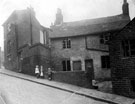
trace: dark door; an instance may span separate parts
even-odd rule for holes
[[[87,75],[88,79],[92,80],[93,78],[94,80],[94,72],[93,63],[93,59],[86,59],[85,62],[85,68]]]
[[[18,54],[18,71],[21,72],[22,72],[22,53],[20,51]]]

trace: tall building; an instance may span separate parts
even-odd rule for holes
[[[49,36],[49,29],[41,25],[40,24],[37,20],[35,16],[35,12],[34,12],[33,8],[28,8],[24,10],[15,10],[10,16],[4,23],[3,25],[4,29],[4,43],[5,61],[5,67],[8,69],[16,71],[20,71],[25,73],[34,74],[34,69],[36,65],[40,65],[39,66],[43,65],[45,68],[48,67],[50,60],[50,52],[48,34]]]

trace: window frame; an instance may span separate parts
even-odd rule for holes
[[[62,62],[63,70],[61,71],[71,71],[71,67],[70,60],[66,59],[67,60],[62,60]],[[64,62],[65,66],[63,65]],[[69,66],[68,67],[68,65],[69,65]],[[64,68],[65,67],[65,70]]]
[[[62,44],[62,48],[64,49],[71,48],[71,39],[67,38],[65,39],[63,39]]]
[[[101,34],[100,37],[100,44],[102,44],[107,45],[109,40],[110,40],[110,34],[112,33],[103,33],[105,34]]]
[[[130,47],[135,45],[135,43],[133,44],[131,44],[131,41],[135,41],[135,39],[125,39],[127,40],[123,40],[121,41],[121,45],[122,49],[121,47],[122,55],[124,57],[135,57],[135,54],[131,53],[134,51],[135,53],[135,48]]]
[[[102,56],[101,57],[101,68],[104,69],[110,69],[110,56],[108,55],[104,55]],[[106,63],[103,63],[104,62]]]

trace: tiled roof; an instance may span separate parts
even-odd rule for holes
[[[119,15],[115,15],[117,16],[103,17],[104,18],[90,19],[84,20],[72,22],[66,22],[58,26],[53,26],[51,27],[52,31],[50,34],[50,38],[68,37],[74,36],[85,35],[99,33],[107,31],[117,30],[122,29],[129,21],[130,23],[130,19],[129,16]]]

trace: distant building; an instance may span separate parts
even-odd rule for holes
[[[50,66],[48,66],[50,63],[50,52],[48,34],[49,36],[49,29],[42,26],[40,24],[35,17],[35,13],[33,9],[34,8],[28,8],[25,10],[17,10],[13,12],[3,25],[4,29],[4,43],[5,61],[5,67],[8,69],[13,70],[18,72],[19,71],[25,73],[32,74],[33,76],[34,72],[34,69],[36,65],[42,65],[46,68]]]
[[[111,40],[110,43],[110,48],[111,66],[111,71],[113,90],[116,94],[118,94],[126,96],[133,97],[135,98],[135,17],[131,22],[126,25],[119,33],[113,35]]]
[[[59,8],[56,15],[56,19],[54,25],[51,26],[51,29],[54,31],[50,33],[51,47],[52,45],[51,54],[53,67],[54,67],[56,71],[63,71],[67,72],[72,71],[70,72],[83,71],[87,71],[89,66],[93,66],[94,69],[91,69],[90,72],[93,79],[103,79],[110,78],[111,74],[110,73],[110,61],[108,45],[108,41],[110,37],[110,35],[114,34],[121,30],[130,20],[129,13],[128,4],[126,0],[124,0],[123,6],[122,7],[123,13],[119,15],[94,19],[88,19],[79,21],[69,22],[63,22],[63,17],[62,12]]]
[[[4,63],[4,53],[1,49],[1,46],[0,49],[0,68],[2,68]]]

